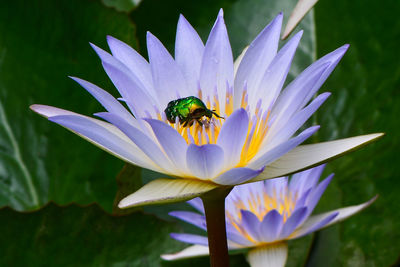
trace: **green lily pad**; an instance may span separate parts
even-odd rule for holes
[[[8,229],[3,232],[0,244],[3,254],[0,260],[0,265],[5,266],[144,266],[161,266],[161,260],[158,255],[166,250],[170,251],[173,248],[183,247],[169,238],[170,231],[177,231],[177,227],[170,223],[164,223],[153,216],[137,213],[126,216],[111,216],[99,207],[95,205],[84,207],[73,205],[62,207],[51,204],[38,211],[27,213],[19,213],[8,208],[0,210],[1,229]]]
[[[98,84],[106,89],[115,90],[101,68],[101,64],[89,45],[89,41],[104,47],[106,35],[110,34],[135,46],[134,33],[135,28],[127,15],[116,12],[95,1],[67,0],[62,1],[40,0],[38,1],[9,1],[0,3],[0,152],[0,206],[8,205],[18,210],[27,210],[36,209],[51,200],[61,204],[73,202],[83,203],[98,202],[107,210],[111,210],[112,202],[116,189],[115,175],[124,163],[109,155],[29,110],[29,105],[36,103],[49,104],[89,115],[104,109],[85,91],[66,76],[71,75],[78,76]]]

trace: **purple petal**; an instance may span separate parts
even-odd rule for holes
[[[246,238],[240,233],[238,233],[236,229],[232,227],[234,229],[228,229],[229,224],[227,224],[227,239],[233,242],[242,246],[250,246],[254,245],[251,241]]]
[[[205,212],[202,200],[200,199],[202,198],[196,198],[192,199],[186,202],[190,205],[197,210],[203,214],[205,214]]]
[[[218,137],[217,144],[224,150],[225,156],[225,162],[224,164],[225,168],[235,166],[240,161],[240,157],[243,146],[246,140],[248,129],[249,120],[247,112],[243,109],[239,109],[232,113],[226,120],[222,127]]]
[[[117,89],[118,89],[122,96],[126,101],[131,110],[136,112],[135,116],[138,118],[147,117],[146,109],[152,116],[156,117],[156,113],[153,108],[155,103],[150,95],[145,91],[143,86],[139,82],[138,80],[133,79],[133,75],[129,75],[125,72],[117,68],[113,65],[103,62],[103,67],[107,74],[110,78]]]
[[[323,93],[316,98],[305,108],[298,112],[288,121],[284,127],[283,127],[274,135],[271,133],[270,141],[267,143],[276,144],[281,143],[287,140],[295,134],[295,133],[315,112],[325,101],[330,95],[330,93]]]
[[[257,170],[249,169],[251,168],[241,167],[237,167],[239,168],[234,168],[227,171],[223,173],[214,179],[213,180],[215,183],[223,185],[237,185],[245,182],[257,176],[264,171],[264,167],[261,168]]]
[[[242,220],[242,225],[244,229],[254,240],[259,241],[261,240],[260,231],[260,222],[256,215],[255,216],[252,212],[245,210],[241,210]]]
[[[283,226],[282,231],[279,237],[279,239],[283,239],[290,235],[304,220],[306,218],[308,211],[307,207],[303,207],[293,212],[289,218],[286,221]]]
[[[233,60],[231,48],[227,32],[222,13],[220,12],[205,46],[200,73],[200,84],[204,97],[212,96],[215,89],[217,90],[221,114],[224,115],[225,110],[227,83],[231,86],[233,85],[233,74],[234,70],[233,65]]]
[[[111,54],[95,45],[91,43],[90,44],[90,45],[94,50],[102,62],[106,62],[110,64],[114,64],[120,66],[120,67],[128,72],[129,72],[125,65],[111,55]]]
[[[316,231],[322,228],[332,221],[338,216],[339,212],[330,212],[324,216],[319,218],[319,220],[314,222],[313,224],[305,223],[300,227],[302,228],[297,230],[299,231],[294,232],[290,239],[295,238],[301,237]]]
[[[295,191],[291,191],[295,194],[297,193],[300,196],[296,202],[296,204],[294,210],[296,210],[305,206],[306,206],[306,201],[307,201],[310,194],[312,190],[312,188],[309,188],[307,191],[303,192],[300,194]]]
[[[298,95],[312,87],[317,83],[324,72],[329,66],[329,63],[325,63],[327,64],[323,65],[313,73],[307,77],[307,79],[304,83],[299,85],[298,91],[294,92],[290,97],[292,98],[287,97],[287,93],[285,96],[286,89],[282,92],[276,101],[271,111],[271,115],[274,119],[267,134],[272,136],[274,135],[285,126],[286,126],[288,121],[292,118],[294,113],[298,112],[301,108],[296,108],[292,102],[297,101],[298,97],[302,97]],[[288,102],[284,102],[285,99]]]
[[[97,115],[103,118],[111,123],[116,126],[132,140],[152,161],[165,170],[173,173],[177,170],[170,168],[172,167],[170,162],[165,156],[156,143],[148,137],[148,136],[138,129],[132,126],[126,122],[117,115],[109,113],[99,113]]]
[[[188,83],[188,89],[192,95],[197,95],[199,78],[200,78],[200,70],[204,49],[204,45],[198,34],[185,18],[181,14],[178,23],[176,39],[175,50],[175,59],[177,64],[180,68],[182,72]]]
[[[282,194],[286,194],[287,187],[288,181],[288,177],[280,177],[266,181],[264,181],[264,185],[265,191],[268,195],[273,196],[279,196]]]
[[[303,31],[300,31],[292,38],[286,43],[284,47],[280,50],[271,63],[267,70],[263,76],[261,82],[254,92],[249,91],[249,103],[256,103],[261,96],[262,105],[266,107],[270,107],[272,103],[274,103],[279,94],[284,83],[290,68],[292,60],[294,55],[303,33]]]
[[[216,176],[221,169],[224,158],[224,152],[219,146],[214,144],[210,144],[199,146],[192,144],[187,149],[186,157],[187,165],[195,176],[202,179],[210,179]]]
[[[288,118],[289,118],[297,111],[307,104],[311,98],[318,90],[336,66],[348,48],[348,45],[344,45],[320,59],[311,65],[298,76],[294,81],[290,83],[278,98],[273,110],[270,116],[276,116],[276,121],[285,124]]]
[[[321,214],[311,216],[305,221],[303,225],[296,230],[291,237],[294,238],[300,237],[323,228],[342,221],[355,214],[361,211],[370,205],[376,200],[377,196],[368,201],[364,203],[358,205],[350,206],[342,208],[332,211]]]
[[[253,199],[262,198],[264,193],[264,181],[259,181],[259,182],[243,184],[239,186],[235,186],[227,197],[225,203],[225,208],[226,212],[231,214],[237,220],[239,220],[238,208],[236,204],[236,203],[242,199],[244,200],[244,203],[250,203],[246,200]]]
[[[293,175],[290,181],[289,187],[290,191],[295,192],[299,195],[303,195],[305,191],[315,187],[317,185],[319,178],[321,175],[325,167],[325,163],[316,167],[297,173]]]
[[[331,181],[334,175],[335,174],[331,174],[325,179],[312,191],[308,202],[307,201],[307,206],[309,210],[309,214],[311,214],[315,207],[318,203],[322,195]]]
[[[261,223],[260,230],[263,242],[272,242],[276,240],[280,234],[283,226],[283,218],[280,213],[276,210],[271,210],[273,211],[268,212],[268,214],[264,216],[263,220]]]
[[[123,105],[119,102],[110,94],[106,91],[95,85],[79,78],[73,77],[69,77],[75,81],[88,91],[92,96],[96,98],[105,109],[111,113],[115,113],[120,115],[122,117],[128,121],[132,122],[134,119],[132,115],[127,111]]]
[[[187,85],[185,80],[178,66],[172,57],[167,50],[157,38],[149,32],[147,34],[147,46],[152,74],[155,89],[157,87],[157,93],[159,96],[159,102],[162,107],[166,107],[169,101],[175,99],[179,94],[179,97],[185,97],[190,95],[190,93],[187,89]]]
[[[280,31],[281,31],[282,21],[283,16],[281,12],[270,24],[266,26],[263,30],[250,45],[241,61],[235,78],[234,107],[235,109],[240,108],[242,93],[246,83],[247,83],[248,88],[257,88],[265,72],[276,54],[278,47]]]
[[[152,119],[146,119],[152,128],[157,139],[162,147],[164,151],[168,156],[170,160],[174,163],[177,169],[186,170],[186,156],[187,144],[183,137],[173,128],[165,123],[161,121]]]
[[[196,244],[206,246],[208,246],[208,241],[207,237],[196,235],[190,234],[172,233],[171,232],[170,236],[175,239],[182,242],[192,244]]]
[[[319,126],[313,126],[309,128],[308,128],[302,132],[297,136],[283,143],[278,145],[267,152],[263,155],[254,160],[248,164],[248,167],[252,168],[256,168],[258,167],[267,165],[285,154],[303,142],[313,134],[319,129]]]
[[[206,221],[204,215],[199,214],[194,212],[180,211],[172,211],[174,212],[170,212],[169,215],[184,221],[191,224],[204,230],[207,230]]]
[[[37,104],[34,104],[29,107],[33,110],[33,111],[47,118],[55,116],[64,115],[69,115],[84,116],[70,111],[54,107],[50,106]]]
[[[49,117],[49,120],[61,125],[75,132],[84,138],[110,153],[125,161],[154,170],[159,170],[149,163],[150,161],[139,149],[129,142],[117,128],[107,123],[94,119],[82,116],[78,115],[62,115]]]
[[[330,60],[330,65],[326,71],[323,74],[319,81],[312,90],[310,90],[301,104],[301,107],[305,106],[315,94],[326,80],[337,65],[349,47],[349,46],[350,45],[346,44],[341,47],[337,49],[329,54],[321,58],[321,60]],[[310,71],[312,70],[307,70]]]
[[[152,77],[149,63],[135,50],[125,43],[111,36],[107,36],[107,41],[113,56],[127,66],[130,71],[137,76],[138,79],[143,85],[150,94],[154,97],[156,96],[156,92],[154,90],[152,81]]]
[[[152,99],[146,91],[144,86],[136,76],[137,75],[133,73],[121,62],[105,51],[98,47],[93,44],[91,44],[92,47],[98,55],[102,61],[103,66],[108,75],[114,84],[118,81],[119,73],[123,73],[122,81],[129,80],[128,85],[130,86],[126,88],[126,87],[119,83],[120,86],[116,86],[118,90],[121,95],[127,102],[128,106],[133,114],[136,116],[138,115],[134,113],[135,109],[135,98],[132,99],[131,93],[132,87],[135,94],[142,95],[144,96],[141,98]],[[106,65],[112,72],[112,78],[105,67]],[[149,106],[153,108],[153,103]],[[148,99],[143,105],[149,101]],[[142,116],[139,110],[140,116]],[[130,82],[133,84],[129,84]]]

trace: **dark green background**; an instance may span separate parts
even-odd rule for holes
[[[150,30],[173,52],[176,25],[179,13],[183,13],[205,40],[220,7],[224,8],[226,21],[235,57],[279,11],[284,10],[286,22],[295,0],[223,0],[187,1],[144,0],[137,7],[124,0],[65,0],[61,1],[39,0],[35,1],[1,1],[0,6],[0,207],[0,236],[0,266],[203,266],[209,264],[206,258],[170,263],[159,260],[160,254],[179,250],[186,246],[168,238],[170,231],[188,231],[192,228],[165,218],[166,211],[183,205],[157,207],[124,215],[112,213],[112,205],[118,188],[115,178],[123,166],[122,162],[29,110],[28,106],[35,103],[48,104],[89,115],[101,110],[101,106],[86,92],[66,76],[73,75],[94,82],[115,95],[115,90],[102,69],[100,62],[87,43],[92,42],[106,49],[105,36],[110,34],[128,43],[145,55],[145,31]],[[329,140],[374,132],[386,132],[387,136],[378,142],[329,164],[325,173],[335,172],[336,176],[317,208],[322,211],[363,202],[379,193],[377,202],[360,214],[338,225],[311,236],[291,242],[288,266],[397,266],[400,249],[400,216],[399,145],[400,81],[400,53],[398,47],[400,38],[399,1],[334,0],[320,0],[312,13],[299,26],[306,31],[296,56],[290,79],[317,58],[347,42],[351,45],[349,51],[322,89],[333,93],[311,122],[323,126],[310,142]],[[129,169],[119,176],[120,194],[125,194],[141,184],[141,171]],[[236,254],[232,259],[232,266],[246,266],[244,257]],[[154,174],[143,172],[143,178]]]

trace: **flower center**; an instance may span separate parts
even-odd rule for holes
[[[158,119],[163,121],[168,124],[181,134],[188,144],[204,145],[205,144],[216,144],[217,142],[220,131],[225,121],[233,112],[233,89],[229,89],[226,94],[226,100],[224,110],[221,110],[217,92],[212,96],[203,97],[203,93],[200,89],[197,97],[203,101],[207,108],[214,111],[225,118],[218,118],[214,116],[210,119],[204,116],[204,117],[200,119],[201,123],[198,123],[195,119],[190,127],[179,122],[178,117],[174,124],[168,121],[164,113],[158,113]],[[250,108],[248,104],[248,99],[247,90],[244,90],[242,95],[241,108],[245,109],[249,115],[249,122],[246,140],[242,149],[240,161],[236,167],[243,167],[256,155],[264,140],[269,127],[268,122],[270,110],[262,110],[261,105],[261,100],[257,103],[256,107],[252,109],[252,114],[250,114]]]
[[[290,217],[294,210],[297,199],[297,194],[292,194],[287,187],[278,193],[274,187],[271,195],[264,191],[262,194],[255,194],[254,192],[250,192],[246,199],[240,198],[231,199],[233,207],[232,213],[227,210],[226,213],[227,222],[235,228],[240,234],[253,243],[258,243],[247,231],[243,224],[241,210],[249,211],[255,215],[261,223],[263,219],[270,211],[275,210],[279,212],[283,218],[284,223]]]

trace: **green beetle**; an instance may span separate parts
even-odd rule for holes
[[[191,126],[195,120],[202,126],[201,117],[205,116],[210,119],[211,119],[213,115],[219,118],[225,119],[212,110],[208,109],[204,103],[198,98],[194,96],[190,96],[188,97],[182,98],[175,100],[169,102],[166,109],[164,111],[169,122],[171,123],[175,123],[177,117],[182,125],[183,123],[183,127]]]

